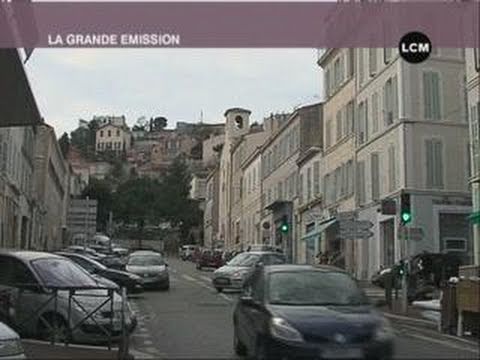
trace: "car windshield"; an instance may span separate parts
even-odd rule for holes
[[[93,259],[88,258],[88,260],[86,259],[84,260],[90,263],[93,266],[98,269],[103,270],[107,269],[107,267],[99,262]]]
[[[57,258],[44,258],[32,261],[32,266],[42,280],[45,286],[60,287],[97,287],[98,285],[96,281],[83,269],[79,266],[71,261],[72,260]]]
[[[278,272],[271,274],[268,289],[269,302],[272,304],[285,305],[332,305],[343,306],[368,304],[367,298],[357,285],[354,280],[347,275],[340,272],[313,271]]]
[[[243,266],[247,267],[248,266],[252,266],[256,263],[257,263],[260,258],[260,256],[256,254],[246,253],[241,253],[233,258],[228,264],[228,265],[233,266]]]
[[[128,265],[137,266],[158,266],[165,265],[165,263],[162,257],[158,255],[138,255],[134,256],[131,256],[128,261]]]

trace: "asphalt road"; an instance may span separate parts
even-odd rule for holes
[[[137,313],[139,323],[136,331],[132,334],[130,346],[131,352],[137,359],[145,358],[160,359],[183,358],[196,359],[235,358],[232,346],[232,316],[234,304],[238,295],[234,293],[226,293],[218,294],[211,285],[210,279],[212,272],[207,270],[198,271],[192,263],[169,258],[171,286],[170,291],[149,291],[131,298],[131,305]],[[404,323],[400,324],[394,323],[396,335],[395,359],[479,359],[478,346],[451,337],[443,336],[435,332]]]

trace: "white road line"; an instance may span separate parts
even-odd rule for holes
[[[222,293],[218,294],[219,296],[228,301],[231,302],[233,301],[233,298],[229,297],[229,296]]]
[[[201,279],[208,282],[210,282],[213,280],[209,277],[205,276],[200,276]]]
[[[196,279],[188,275],[184,274],[182,274],[182,277],[187,280],[190,281],[196,282]]]
[[[403,332],[403,335],[406,336],[411,337],[430,342],[439,344],[445,346],[451,347],[456,349],[471,352],[475,354],[479,354],[479,350],[470,349],[464,346],[460,345],[453,344],[444,340],[437,339],[417,334],[413,334],[412,332]]]

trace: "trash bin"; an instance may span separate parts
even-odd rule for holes
[[[443,333],[452,334],[456,334],[457,326],[457,315],[456,283],[452,282],[448,282],[441,290],[441,322],[440,326]]]

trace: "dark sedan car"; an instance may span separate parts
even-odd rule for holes
[[[66,257],[70,259],[92,274],[100,276],[112,281],[121,287],[125,287],[129,293],[138,293],[143,292],[143,279],[137,275],[124,271],[116,270],[109,268],[98,262],[84,255],[73,253],[63,252],[59,252],[56,254]]]
[[[294,358],[311,359],[348,358],[388,359],[392,357],[393,349],[393,333],[387,321],[368,301],[365,295],[352,278],[344,272],[332,267],[316,267],[304,265],[276,265],[257,268],[247,284],[243,295],[238,302],[234,312],[234,345],[236,353],[240,355],[248,354],[258,359],[290,359]]]

